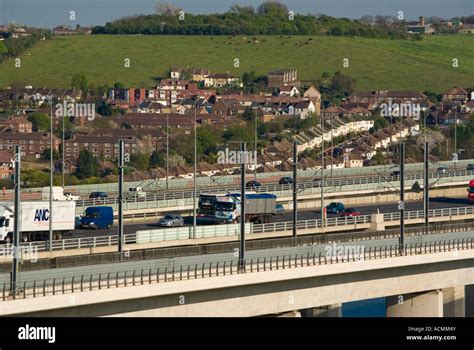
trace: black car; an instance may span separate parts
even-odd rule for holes
[[[249,188],[254,188],[261,187],[261,183],[255,180],[251,180],[246,183],[246,187]]]
[[[400,171],[394,171],[389,175],[392,177],[399,177],[401,175]]]
[[[291,177],[282,177],[279,181],[280,186],[281,185],[286,184],[293,184],[293,178]]]
[[[107,193],[103,192],[92,192],[91,194],[90,192],[89,198],[92,199],[102,198],[106,198],[108,197]]]

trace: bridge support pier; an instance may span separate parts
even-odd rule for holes
[[[443,292],[439,290],[394,296],[387,297],[387,317],[443,317]]]
[[[466,317],[474,317],[474,285],[466,285],[465,288],[465,295]]]
[[[281,314],[280,314],[276,317],[294,317],[299,318],[297,317],[302,317],[302,314],[297,310],[293,311],[292,311]]]
[[[384,215],[381,213],[376,213],[371,215],[371,219],[370,228],[371,231],[383,231],[385,230]]]
[[[338,303],[340,304],[335,304],[329,305],[313,308],[301,310],[301,313],[302,317],[342,317],[342,304]]]
[[[446,288],[442,290],[443,294],[443,299],[444,303],[443,310],[443,317],[466,317],[466,309],[465,286],[456,286],[451,288]]]

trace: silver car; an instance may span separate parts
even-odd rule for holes
[[[158,221],[158,225],[164,227],[182,227],[184,224],[184,220],[180,215],[168,214],[162,218]]]

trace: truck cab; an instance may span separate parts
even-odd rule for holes
[[[133,187],[129,188],[126,198],[129,200],[138,199],[138,198],[142,199],[146,198],[147,193],[144,191],[143,191],[142,187]]]
[[[103,229],[107,228],[108,229],[113,226],[113,208],[106,206],[99,206],[95,207],[87,207],[83,215],[80,220],[80,227],[82,228]]]
[[[0,241],[4,241],[6,243],[12,243],[13,221],[13,214],[6,210],[1,210],[4,208],[0,208]]]
[[[467,187],[468,195],[468,199],[470,203],[474,202],[474,180],[470,180],[469,185],[468,189]]]

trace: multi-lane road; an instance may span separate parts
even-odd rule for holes
[[[460,207],[464,207],[472,205],[465,199],[461,198],[450,199],[449,198],[435,198],[430,200],[430,209],[434,209]],[[380,204],[363,206],[357,206],[362,215],[367,215],[378,212],[383,213],[398,212],[397,203],[384,203]],[[68,235],[63,238],[70,238],[87,237],[112,235],[116,233],[118,228],[114,227],[110,229],[98,230],[76,230]],[[135,232],[141,230],[161,229],[155,222],[147,222],[124,224],[124,234],[136,233]],[[308,220],[321,218],[320,210],[316,209],[311,209],[307,210],[302,210],[298,211],[298,220]],[[423,203],[419,201],[415,202],[407,202],[405,210],[409,211],[414,210],[423,210]],[[274,221],[277,222],[292,221],[292,211],[287,211],[283,216],[274,216]],[[188,226],[192,225],[192,216],[188,216],[183,218],[185,219],[185,226]],[[329,216],[337,216],[329,214]]]

